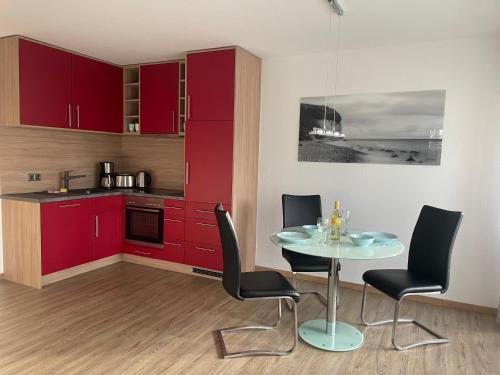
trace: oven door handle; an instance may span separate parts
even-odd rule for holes
[[[132,207],[127,206],[126,209],[127,210],[137,211],[144,212],[156,213],[160,213],[160,210],[154,209],[148,209],[144,208]]]

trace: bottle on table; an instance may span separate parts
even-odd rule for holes
[[[334,205],[334,209],[332,213],[331,222],[331,240],[334,241],[340,241],[341,235],[341,220],[340,201],[336,200]]]

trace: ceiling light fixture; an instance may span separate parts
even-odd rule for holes
[[[344,11],[340,4],[338,0],[327,0],[329,4],[330,4],[334,11],[338,16],[342,16],[344,12]]]

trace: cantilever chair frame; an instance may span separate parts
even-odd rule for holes
[[[276,322],[270,326],[258,326],[260,325],[246,326],[232,327],[216,330],[221,344],[223,358],[235,358],[247,356],[285,356],[291,354],[295,349],[297,345],[298,339],[297,303],[295,301],[292,297],[284,296],[277,297],[273,297],[245,298],[241,301],[262,300],[278,300],[278,316]],[[228,352],[224,339],[224,334],[241,331],[250,330],[271,330],[278,327],[282,316],[281,300],[284,299],[293,305],[294,319],[294,342],[292,347],[285,351],[252,349],[252,350],[233,352]]]
[[[419,322],[414,319],[403,318],[399,318],[400,305],[404,298],[411,295],[422,295],[441,294],[441,292],[415,293],[407,293],[399,300],[395,300],[393,319],[384,320],[373,322],[368,322],[365,318],[366,299],[367,291],[367,284],[365,281],[363,289],[363,293],[361,309],[361,320],[365,326],[374,326],[392,323],[392,332],[391,341],[394,348],[400,351],[424,345],[441,344],[449,343],[448,339]],[[398,323],[412,323],[428,332],[436,338],[436,339],[423,340],[418,342],[406,345],[399,345],[397,342],[397,329]]]

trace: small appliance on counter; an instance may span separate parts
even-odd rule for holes
[[[139,171],[136,176],[136,187],[139,189],[146,189],[150,187],[152,180],[151,175],[147,172],[143,171]]]
[[[133,174],[127,173],[120,173],[115,175],[115,187],[118,188],[134,188],[135,186],[135,177]]]
[[[103,162],[100,162],[100,187],[102,188],[111,189],[113,188],[115,184],[114,171],[114,163],[112,162],[107,161]]]

